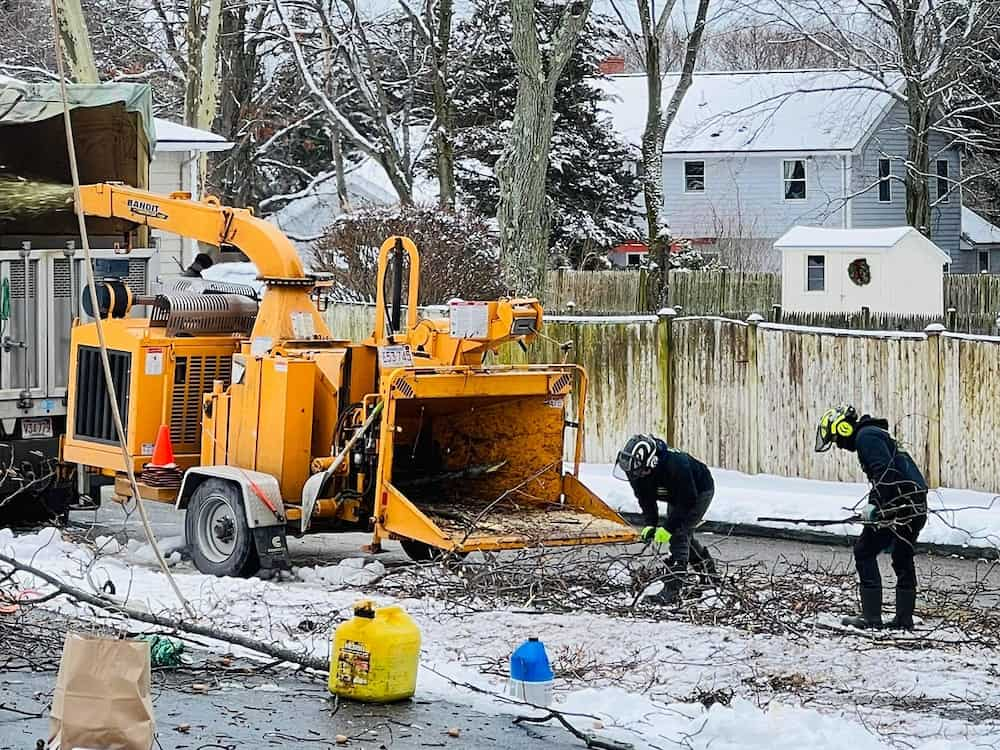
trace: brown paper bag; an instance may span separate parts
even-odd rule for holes
[[[50,744],[63,750],[78,748],[93,748],[99,750],[150,750],[154,739],[155,727],[150,691],[150,650],[147,642],[108,639],[70,633],[66,636],[51,711]]]

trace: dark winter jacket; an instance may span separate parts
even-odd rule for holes
[[[658,464],[650,476],[635,479],[630,482],[643,513],[645,526],[660,526],[657,501],[666,501],[669,505],[669,511],[663,527],[674,534],[684,522],[684,518],[695,506],[699,495],[714,489],[714,482],[709,469],[705,464],[684,452],[668,448],[663,441],[657,440]]]
[[[928,488],[925,479],[908,453],[899,447],[888,431],[888,421],[864,415],[857,423],[853,439],[853,448],[857,453],[862,468],[872,485],[869,498],[882,512],[883,516],[889,517],[904,507],[912,509],[919,513],[926,513],[926,493]]]

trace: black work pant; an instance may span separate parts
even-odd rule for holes
[[[683,517],[680,525],[672,535],[669,543],[672,565],[682,569],[686,568],[690,560],[697,566],[702,564],[704,560],[711,558],[704,546],[694,537],[694,530],[702,521],[714,496],[714,489],[699,494],[694,507]]]
[[[881,588],[882,583],[877,558],[878,554],[884,551],[890,551],[897,589],[915,590],[917,586],[914,558],[914,545],[919,534],[926,522],[926,510],[914,510],[907,519],[882,525],[866,525],[862,533],[854,545],[854,555],[861,588]]]

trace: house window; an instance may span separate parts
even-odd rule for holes
[[[949,162],[946,160],[936,160],[937,190],[938,202],[943,203],[949,202],[949,195],[951,188],[949,177]]]
[[[980,273],[990,273],[990,255],[989,251],[978,251],[978,269]]]
[[[784,196],[785,200],[806,200],[806,164],[805,160],[786,160],[783,162]]]
[[[645,164],[641,159],[634,162],[634,169],[635,177],[640,179],[645,176]]]
[[[637,267],[641,265],[641,254],[637,253],[628,253],[627,256],[627,265]]]
[[[807,291],[825,291],[825,257],[811,255],[807,257]]]
[[[878,185],[879,197],[879,201],[887,203],[891,201],[891,163],[889,159],[878,159],[879,181]]]
[[[705,189],[705,161],[685,161],[684,167],[685,192],[703,192]]]

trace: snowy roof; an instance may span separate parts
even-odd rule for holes
[[[228,141],[223,137],[214,133],[176,123],[160,118],[154,118],[156,134],[156,151],[161,152],[192,151],[209,152],[230,150],[234,144]]]
[[[881,228],[853,228],[847,229],[803,226],[794,226],[774,243],[774,247],[781,250],[816,249],[832,250],[843,249],[855,249],[886,250],[895,246],[906,237],[914,235],[927,246],[940,254],[944,262],[950,262],[951,258],[934,243],[912,227],[908,226]]]
[[[975,245],[1000,245],[1000,229],[972,210],[963,205],[962,210],[962,238]]]
[[[857,149],[895,102],[890,94],[877,90],[870,78],[854,71],[801,71],[697,73],[667,134],[664,151],[670,153],[692,153],[766,151],[851,151]],[[646,113],[646,80],[643,74],[613,76],[593,81],[609,98],[601,105],[609,114],[616,130],[631,144],[640,146]],[[667,74],[664,79],[662,103],[666,108],[680,74]]]

